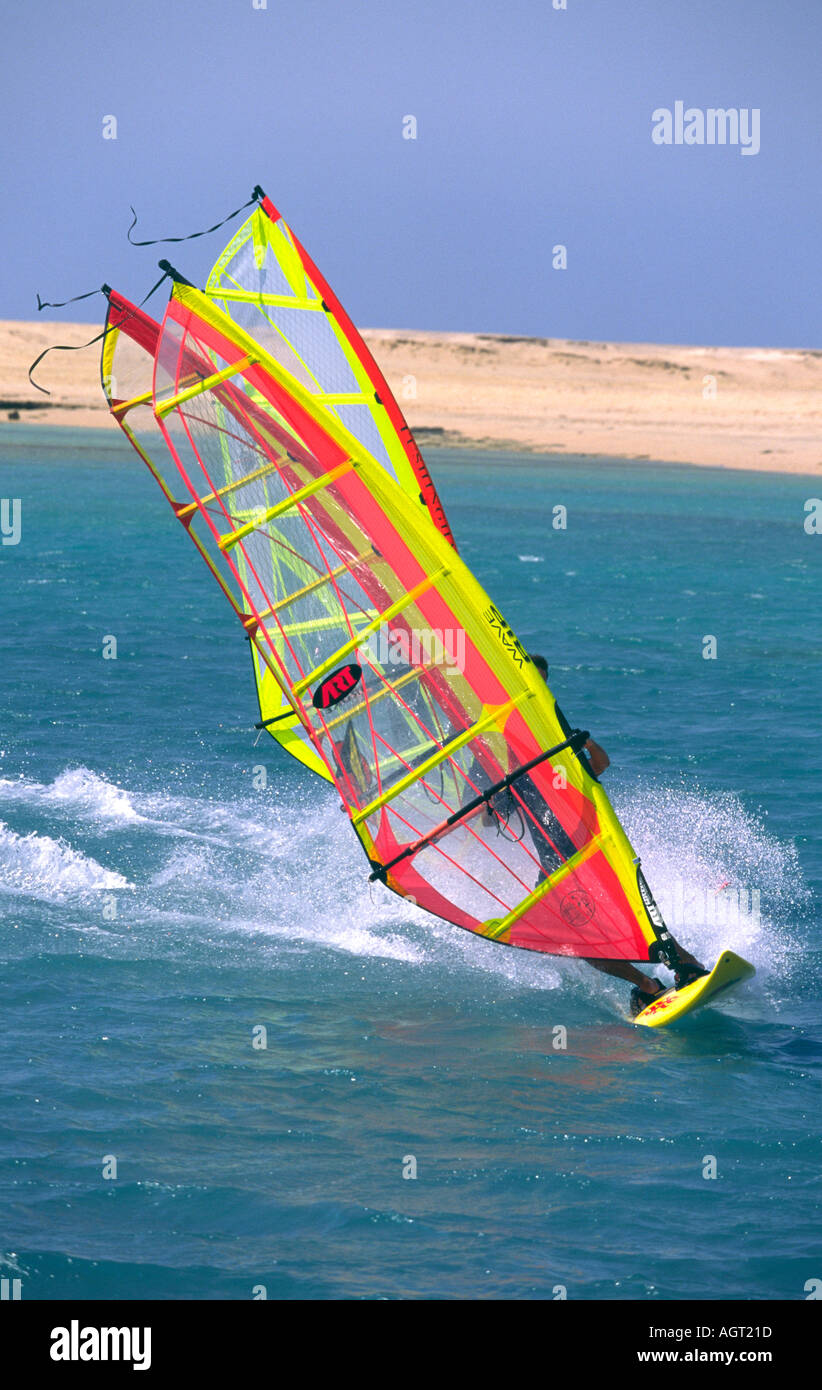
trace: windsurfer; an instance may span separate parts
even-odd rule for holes
[[[585,746],[586,752],[579,752],[577,756],[592,776],[598,779],[600,774],[610,765],[610,759],[604,749],[594,740],[589,738]],[[534,665],[546,683],[548,678],[548,665],[545,657],[537,654],[531,654],[531,660]],[[555,701],[555,712],[559,723],[566,737],[570,737],[573,729]]]

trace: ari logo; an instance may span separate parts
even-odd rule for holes
[[[355,688],[362,678],[362,671],[360,666],[355,664],[349,664],[328,675],[315,690],[312,700],[313,705],[316,709],[325,710],[335,705],[344,699]]]

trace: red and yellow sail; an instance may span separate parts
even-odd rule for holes
[[[557,717],[553,697],[508,625],[401,472],[374,455],[317,377],[307,381],[216,302],[177,277],[162,327],[112,294],[102,370],[112,411],[149,465],[244,626],[278,720],[268,728],[283,740],[282,724],[299,758],[333,782],[371,865],[371,876],[451,923],[501,943],[553,954],[639,960],[654,958],[668,937],[638,866],[638,860],[602,788],[580,762]],[[123,382],[134,354],[143,371],[142,383]],[[153,363],[153,383],[144,385],[148,360]]]

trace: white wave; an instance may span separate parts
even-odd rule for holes
[[[379,885],[366,887],[366,863],[335,800],[311,784],[299,795],[244,789],[235,799],[126,790],[83,767],[65,770],[48,786],[25,779],[0,779],[0,799],[59,807],[107,832],[131,827],[169,847],[129,911],[152,942],[155,927],[177,939],[243,936],[269,940],[274,951],[331,949],[355,957],[374,957],[497,978],[504,987],[545,990],[579,988],[602,999],[614,987],[586,967],[486,943],[394,897]],[[668,923],[681,943],[710,965],[723,945],[738,950],[764,974],[785,974],[794,953],[793,931],[808,897],[793,846],[782,843],[733,795],[708,794],[693,786],[637,785],[616,795],[619,813],[643,861],[643,870],[665,915],[673,900],[678,911]],[[72,892],[129,887],[125,879],[49,836],[18,836],[0,823],[0,887],[57,900]],[[727,913],[729,900],[741,908],[743,889],[749,910]],[[761,911],[753,913],[753,891],[760,893]]]
[[[85,767],[63,770],[49,786],[27,778],[12,779],[0,779],[0,798],[7,801],[31,802],[46,806],[67,808],[84,814],[87,818],[118,822],[138,821],[140,817],[127,792]]]
[[[385,923],[377,919],[370,928],[364,921],[358,896],[352,895],[352,911],[348,914],[342,914],[335,920],[326,915],[322,920],[305,913],[286,922],[267,922],[262,928],[263,933],[277,937],[286,937],[363,958],[386,958],[410,964],[422,964],[429,958],[426,950],[413,942],[410,937],[385,930]]]
[[[327,947],[357,956],[383,957],[413,963],[426,959],[424,947],[397,928],[427,917],[381,890],[367,891],[363,882],[365,863],[337,809],[322,808],[301,824],[298,838],[293,833],[293,808],[279,808],[285,825],[279,826],[277,811],[272,811],[268,826],[257,826],[262,836],[253,859],[249,859],[246,845],[176,847],[150,880],[152,903],[148,911],[167,920],[183,911],[189,914],[194,903],[202,922],[222,933],[252,935],[304,947]]]
[[[247,802],[210,801],[196,796],[183,797],[162,793],[129,792],[84,766],[64,770],[48,785],[23,777],[16,779],[0,778],[0,802],[30,804],[69,813],[76,819],[92,823],[98,828],[117,828],[127,824],[175,837],[213,843],[243,845],[272,851],[275,842],[286,843],[287,839],[280,825],[270,822],[270,807],[261,803],[262,816],[250,814]]]
[[[30,896],[49,901],[59,901],[72,894],[128,888],[132,886],[119,872],[106,869],[94,860],[73,849],[63,841],[31,833],[22,837],[0,820],[0,890]]]
[[[173,852],[161,869],[157,870],[150,879],[151,887],[161,889],[171,886],[182,888],[198,885],[208,880],[213,868],[213,861],[204,848]]]
[[[642,860],[643,872],[671,930],[681,943],[710,964],[724,946],[735,950],[767,973],[787,970],[795,950],[795,926],[809,899],[795,847],[780,840],[733,793],[705,793],[698,787],[645,786],[633,789],[627,798],[617,797],[619,815]]]

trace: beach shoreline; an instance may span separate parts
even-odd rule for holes
[[[822,475],[822,352],[808,349],[712,348],[650,344],[600,343],[479,333],[444,333],[379,329],[363,333],[411,426],[424,446],[513,451],[520,453],[690,465],[816,476]],[[27,380],[30,363],[51,343],[80,348],[96,335],[92,324],[1,322],[0,327],[0,431],[9,421],[23,425],[112,428],[100,389],[95,344],[86,351],[50,354],[40,363],[35,378],[52,393],[42,397]]]

